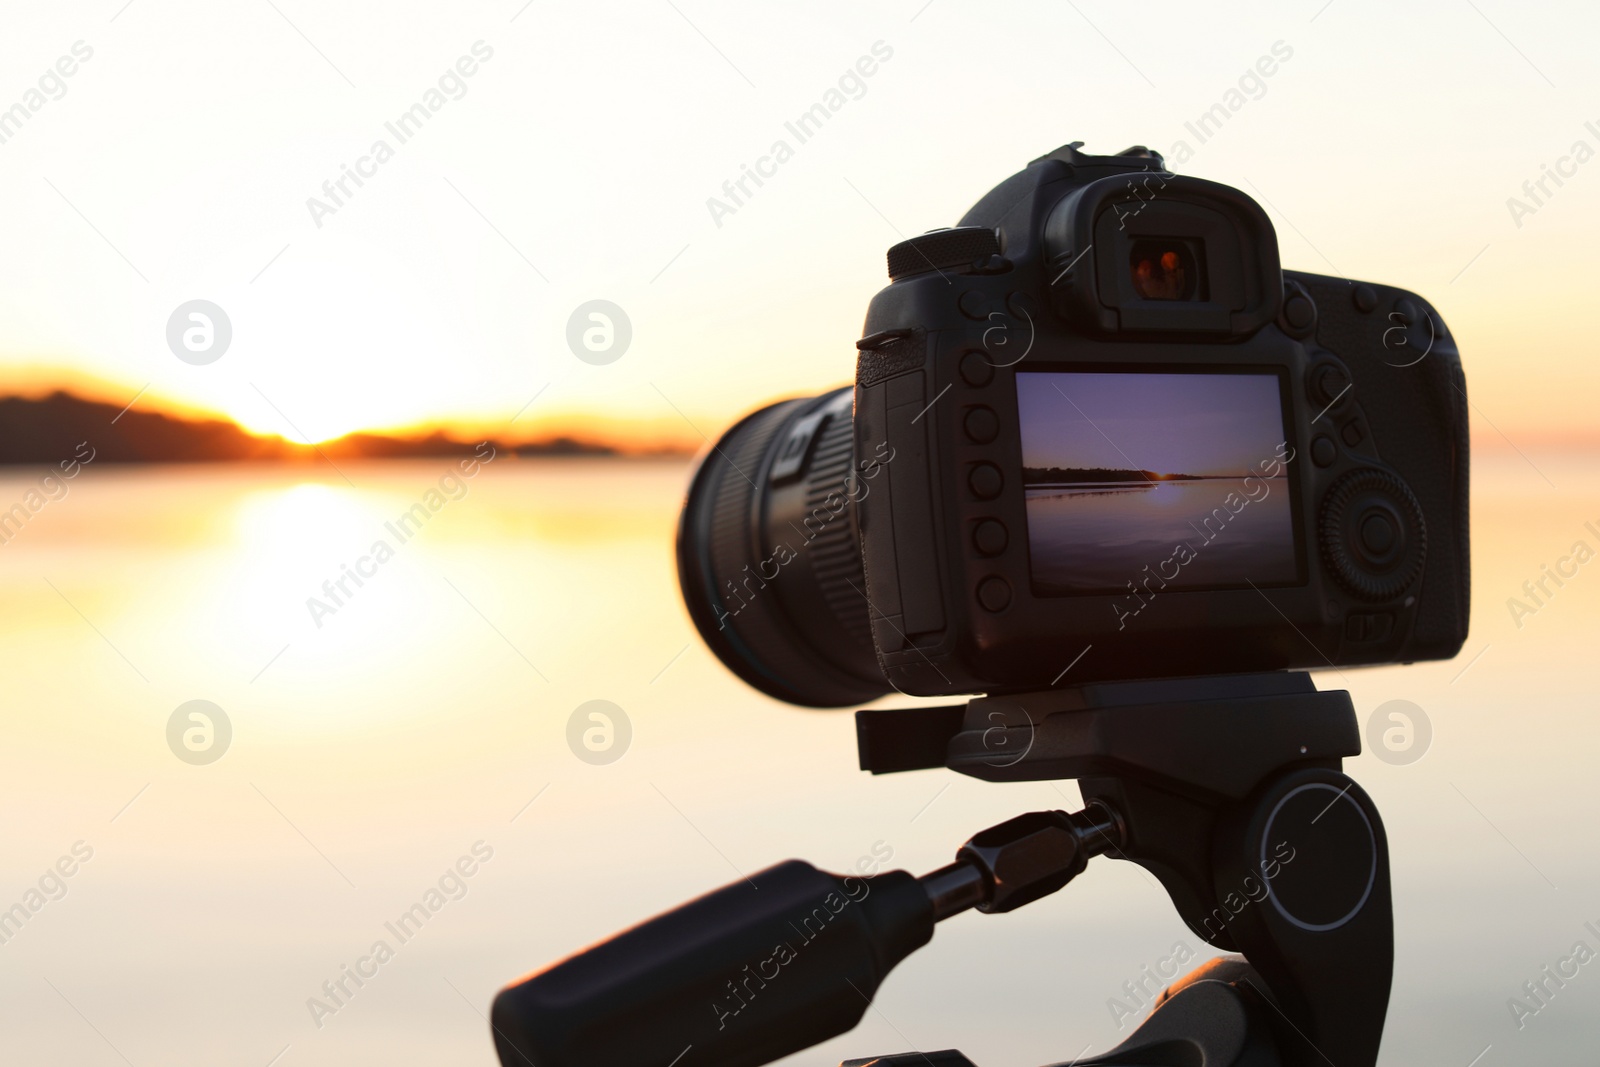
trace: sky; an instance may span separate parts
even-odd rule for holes
[[[1595,249],[1600,248],[1600,166],[1574,147],[1600,148],[1600,72],[1591,59],[1600,11],[1573,3],[1530,8],[1498,0],[1382,5],[1354,0],[1253,4],[1016,3],[975,8],[948,0],[774,5],[688,0],[562,5],[512,0],[479,3],[99,0],[93,3],[7,3],[0,35],[0,111],[40,90],[42,103],[0,147],[0,390],[32,393],[64,385],[119,404],[222,413],[252,430],[314,441],[352,430],[443,425],[463,434],[584,434],[693,445],[770,399],[849,382],[866,302],[884,283],[883,251],[900,238],[952,223],[991,185],[1067,140],[1107,153],[1141,141],[1168,153],[1175,170],[1241,187],[1267,206],[1287,267],[1398,284],[1428,296],[1455,332],[1467,367],[1476,439],[1494,448],[1593,435]],[[196,299],[222,307],[232,331],[227,350],[203,365],[176,358],[166,335],[175,310]],[[803,144],[785,126],[835,90],[843,103]],[[433,94],[437,109],[403,141],[386,126]],[[1204,142],[1185,125],[1230,98],[1239,106]],[[588,318],[590,301],[621,309],[628,322]],[[575,353],[595,328],[609,362]],[[727,193],[750,166],[768,176]]]
[[[1279,379],[1269,374],[1066,373],[1040,372],[1017,376],[1024,466],[1151,470],[1157,473],[1241,477],[1273,459],[1284,439]]]

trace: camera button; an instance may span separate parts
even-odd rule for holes
[[[1378,301],[1377,293],[1372,286],[1365,284],[1359,284],[1352,290],[1352,297],[1353,303],[1357,310],[1363,313],[1369,313],[1376,309]]]
[[[1284,283],[1283,301],[1279,314],[1279,324],[1286,333],[1293,337],[1305,339],[1314,332],[1317,320],[1317,308],[1308,290],[1301,283],[1291,280]]]
[[[1349,373],[1341,364],[1331,361],[1327,361],[1316,366],[1311,373],[1311,398],[1314,403],[1330,407],[1340,403],[1347,398],[1352,387],[1352,383]]]
[[[1337,446],[1331,438],[1325,435],[1318,435],[1311,443],[1311,457],[1316,466],[1323,468],[1330,466],[1337,458]]]
[[[1000,612],[1010,605],[1011,597],[1011,587],[1005,579],[998,577],[988,577],[980,583],[977,590],[977,598],[980,605],[989,612]]]
[[[1370,559],[1381,560],[1394,548],[1398,539],[1398,532],[1389,516],[1381,512],[1375,512],[1366,516],[1361,523],[1360,531],[1361,545]]]
[[[983,500],[989,500],[999,496],[1004,485],[1004,476],[997,466],[987,463],[982,463],[974,466],[969,476],[969,487],[976,497]]]
[[[977,524],[973,532],[973,544],[977,551],[986,556],[994,556],[1004,551],[1008,543],[1008,533],[1006,528],[1000,521],[993,519],[984,519]]]
[[[1296,293],[1291,295],[1284,305],[1284,311],[1285,321],[1293,328],[1297,330],[1306,330],[1315,323],[1316,311],[1314,304],[1302,294]]]
[[[995,440],[999,432],[999,420],[991,408],[979,406],[968,410],[964,420],[964,429],[969,439],[978,444],[986,444]]]
[[[974,351],[966,354],[961,360],[959,366],[960,375],[969,386],[980,388],[987,385],[993,379],[994,367],[982,353]]]
[[[958,301],[958,307],[961,313],[967,318],[981,322],[987,318],[990,308],[990,302],[985,295],[975,290],[969,290],[961,295]]]
[[[1352,419],[1341,428],[1341,437],[1348,446],[1353,448],[1359,446],[1365,438],[1365,432],[1359,419]]]

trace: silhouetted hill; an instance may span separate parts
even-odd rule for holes
[[[353,434],[312,447],[276,437],[251,435],[229,421],[192,420],[90,401],[59,391],[41,399],[0,397],[0,464],[55,463],[72,456],[85,440],[95,449],[95,462],[190,462],[245,461],[293,462],[318,460],[318,449],[329,458],[404,458],[470,455],[479,442],[459,442],[439,432],[424,437],[406,438],[363,433]],[[560,437],[546,442],[508,446],[496,442],[496,449],[522,455],[612,455],[617,451],[609,446]]]

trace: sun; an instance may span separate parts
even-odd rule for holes
[[[248,433],[259,436],[277,436],[294,443],[316,445],[326,443],[357,432],[384,432],[402,428],[403,419],[385,418],[375,411],[365,418],[362,412],[353,411],[347,403],[325,404],[303,397],[268,399],[263,395],[252,405],[247,397],[244,403],[228,405],[223,415]]]

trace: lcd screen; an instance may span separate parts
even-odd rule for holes
[[[1037,595],[1125,593],[1156,575],[1158,587],[1193,590],[1299,583],[1300,578],[1280,375],[1271,373],[1064,372],[1030,371],[1016,374],[1032,585]]]

